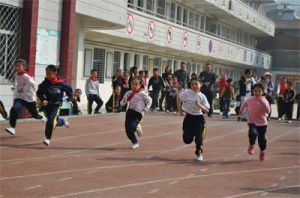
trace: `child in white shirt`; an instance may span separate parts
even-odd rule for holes
[[[121,105],[124,106],[128,103],[129,103],[129,107],[126,113],[125,127],[127,136],[131,141],[133,145],[132,145],[131,149],[135,149],[139,147],[139,144],[134,132],[138,132],[138,136],[142,136],[142,131],[140,127],[138,128],[143,117],[144,112],[147,112],[150,108],[152,103],[152,99],[141,89],[140,88],[140,83],[139,79],[133,79],[131,82],[131,90],[126,92],[121,102]]]
[[[183,140],[185,144],[191,144],[195,136],[196,149],[195,153],[197,161],[203,161],[202,153],[203,151],[203,140],[205,135],[204,130],[205,132],[205,119],[203,115],[204,113],[208,113],[210,106],[207,99],[205,95],[200,92],[200,83],[197,79],[193,79],[190,84],[192,89],[184,91],[179,95],[179,99],[177,103],[180,115],[184,115],[183,110],[186,114],[183,123]]]

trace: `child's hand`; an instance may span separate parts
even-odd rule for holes
[[[45,100],[42,102],[42,106],[47,106],[48,102],[49,101]]]
[[[127,104],[127,97],[125,97],[123,99],[125,104],[126,102]]]
[[[17,88],[14,86],[12,88],[11,86],[11,91],[13,91]]]
[[[180,116],[184,116],[184,115],[183,111],[179,110],[178,112]]]

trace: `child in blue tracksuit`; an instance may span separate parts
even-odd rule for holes
[[[45,131],[45,139],[43,143],[48,146],[50,144],[50,140],[52,136],[52,133],[56,126],[64,126],[69,127],[69,124],[67,120],[62,119],[58,117],[61,105],[62,105],[64,94],[65,92],[69,100],[72,100],[72,88],[68,85],[62,82],[62,80],[58,79],[58,68],[53,65],[48,65],[46,69],[46,78],[38,87],[37,95],[40,101],[44,112],[47,118],[47,121]]]

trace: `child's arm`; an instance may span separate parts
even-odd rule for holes
[[[120,104],[123,108],[127,103],[127,98],[129,94],[130,91],[127,91],[122,99],[122,102],[121,100]]]
[[[262,111],[266,113],[270,113],[270,107],[269,103],[265,97],[260,97],[260,103],[262,106]]]
[[[183,114],[181,106],[182,106],[181,101],[181,97],[179,93],[179,91],[176,96],[176,99],[177,109],[180,115],[182,116],[185,114]]]
[[[291,93],[291,100],[290,98],[289,102],[294,102],[296,96],[295,91],[296,90],[292,90]]]
[[[231,89],[231,97],[234,101],[234,88],[233,87],[229,88]]]
[[[48,102],[46,97],[45,94],[45,90],[47,90],[47,88],[44,84],[43,81],[40,85],[39,83],[38,89],[36,95],[37,93],[37,96],[41,102],[42,106],[47,106]]]
[[[248,106],[248,99],[244,102],[243,102],[242,106],[240,108],[240,112],[238,113],[242,114]]]
[[[200,99],[202,100],[197,100],[195,103],[201,110],[203,113],[208,113],[209,111],[210,106],[207,99],[205,95],[202,95],[204,96]]]

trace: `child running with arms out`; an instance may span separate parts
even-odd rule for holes
[[[140,88],[140,83],[139,79],[135,78],[131,81],[131,90],[126,92],[121,103],[122,106],[124,106],[128,103],[129,103],[129,107],[126,113],[125,126],[127,137],[131,140],[132,144],[131,149],[135,149],[139,147],[139,144],[137,139],[135,135],[135,132],[137,132],[138,136],[142,136],[142,130],[140,126],[139,126],[144,114],[144,112],[147,112],[150,108],[152,103],[152,99]]]
[[[38,113],[38,111],[36,101],[36,85],[33,78],[28,74],[26,70],[27,68],[27,63],[26,61],[22,59],[18,59],[15,64],[15,69],[16,73],[15,80],[15,84],[13,88],[12,89],[14,92],[14,102],[12,107],[10,111],[9,122],[11,127],[9,127],[5,129],[9,134],[13,135],[17,134],[15,129],[18,116],[19,113],[23,107],[27,108],[33,118],[40,119],[44,117]]]
[[[65,92],[70,102],[72,99],[72,88],[68,85],[58,78],[58,68],[53,65],[48,65],[46,68],[46,77],[44,81],[40,84],[38,88],[37,95],[41,102],[42,108],[47,118],[47,121],[45,129],[45,138],[43,142],[47,147],[50,143],[51,138],[54,130],[56,126],[63,126],[69,127],[68,120],[57,117],[59,116],[60,107],[63,101],[64,94]]]
[[[191,85],[190,89],[182,92],[179,96],[177,102],[178,110],[180,115],[184,115],[183,110],[186,114],[183,123],[183,140],[185,144],[191,144],[195,137],[196,149],[195,153],[197,161],[203,161],[203,155],[202,157],[203,149],[203,141],[205,134],[204,135],[205,127],[205,119],[203,115],[204,113],[208,113],[210,106],[205,95],[200,92],[200,87],[201,87],[200,83],[197,79],[193,79],[190,84]]]
[[[258,138],[258,143],[261,151],[259,157],[260,161],[263,161],[265,157],[265,152],[267,141],[266,137],[267,127],[267,117],[270,110],[269,104],[267,100],[263,95],[264,91],[264,89],[263,85],[258,83],[254,85],[253,90],[254,96],[249,97],[242,105],[240,110],[240,114],[242,114],[248,107],[249,111],[249,115],[247,120],[249,128],[248,136],[249,138],[249,143],[248,152],[251,156],[254,153],[255,147],[254,147],[257,136]]]

